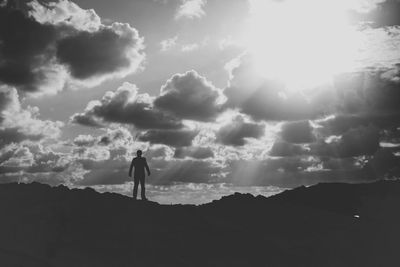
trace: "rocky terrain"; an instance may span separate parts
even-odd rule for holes
[[[202,206],[178,205],[162,205],[152,202],[134,201],[127,197],[111,193],[98,193],[91,189],[71,190],[64,186],[54,187],[37,183],[27,184],[0,184],[0,266],[30,267],[63,266],[67,267],[108,266],[260,266],[400,266],[400,181],[380,181],[367,184],[320,184],[313,186],[296,188],[268,198],[243,194],[234,194]]]

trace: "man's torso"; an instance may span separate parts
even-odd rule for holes
[[[132,161],[134,168],[134,177],[144,177],[145,175],[145,171],[146,159],[143,157],[135,157]]]

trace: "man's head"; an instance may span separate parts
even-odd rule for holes
[[[142,151],[141,150],[137,150],[137,156],[140,157],[142,156]]]

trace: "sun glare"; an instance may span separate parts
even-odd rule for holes
[[[256,70],[262,75],[269,78],[277,79],[285,83],[290,90],[299,90],[330,81],[333,75],[353,69],[361,41],[360,33],[354,27],[350,25],[346,16],[346,12],[351,1],[337,0],[332,1],[318,0],[288,0],[284,1],[272,0],[251,0],[251,14],[248,21],[243,38],[249,52],[253,56]]]

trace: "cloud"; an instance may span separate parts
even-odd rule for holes
[[[400,2],[397,0],[377,0],[371,2],[374,2],[370,4],[368,9],[364,10],[356,10],[353,15],[357,21],[365,22],[369,23],[373,27],[387,27],[400,25],[400,19],[398,14],[400,13]]]
[[[215,162],[202,159],[196,159],[193,157],[204,157],[207,149],[199,149],[186,147],[182,148],[185,154],[191,154],[190,156],[180,159],[173,158],[174,154],[174,150],[168,146],[162,145],[151,145],[133,140],[132,134],[125,128],[120,127],[115,129],[107,129],[104,134],[97,136],[82,135],[77,137],[70,144],[72,147],[72,154],[66,154],[62,156],[67,158],[68,166],[64,171],[65,179],[70,182],[75,186],[86,186],[106,184],[122,184],[132,179],[127,176],[129,164],[137,149],[142,149],[152,171],[152,175],[146,179],[149,184],[171,184],[177,182],[207,182],[218,178],[222,167]]]
[[[151,169],[152,174],[147,179],[148,184],[170,184],[176,182],[201,182],[210,181],[216,178],[222,168],[211,161],[193,159],[197,156],[200,157],[205,154],[206,148],[198,150],[196,148],[182,147],[184,153],[193,153],[187,158],[179,159],[173,158],[175,150],[165,145],[149,145],[138,140],[134,140],[132,135],[126,128],[120,127],[115,129],[108,129],[105,133],[98,136],[79,136],[71,143],[74,152],[70,161],[69,166],[75,166],[76,170],[80,173],[79,177],[75,177],[73,184],[78,186],[122,184],[132,179],[127,176],[129,164],[137,149],[142,149]],[[187,138],[189,138],[181,135],[188,135],[190,140],[191,131],[183,132],[181,133],[173,133],[167,138],[167,142],[181,142]],[[185,145],[190,145],[189,139]]]
[[[379,146],[379,142],[380,136],[379,130],[376,126],[370,125],[368,126],[360,126],[356,128],[353,128],[344,133],[341,137],[329,143],[320,140],[319,142],[314,143],[309,146],[311,154],[322,156],[343,157],[350,157],[366,155],[372,155],[378,150]]]
[[[65,25],[70,26],[80,31],[97,32],[102,26],[100,17],[96,13],[93,9],[86,10],[81,8],[76,4],[71,1],[65,0],[59,0],[61,1],[50,2],[45,5],[36,1],[29,2],[28,5],[31,7],[30,14],[36,21],[42,24]]]
[[[313,159],[305,159],[298,157],[282,157],[284,158],[257,160],[234,160],[229,162],[229,174],[222,180],[237,185],[271,185],[283,187],[288,187],[293,185],[293,179],[298,178],[297,185],[298,185],[305,181],[301,179],[301,177],[307,168],[314,165],[316,161]]]
[[[152,175],[146,178],[148,184],[157,185],[169,185],[178,182],[189,182],[200,183],[213,182],[216,178],[215,176],[219,174],[220,168],[211,162],[196,160],[170,160],[166,161],[162,159],[154,159],[148,162]],[[120,160],[91,161],[89,160],[85,161],[83,165],[85,169],[90,169],[76,185],[83,185],[87,186],[96,185],[121,184],[131,180],[127,174],[128,170],[127,165],[130,163],[126,161]]]
[[[386,31],[394,31],[390,40],[382,49],[389,52],[374,59],[374,64],[365,63],[360,70],[334,76],[333,83],[313,88],[289,91],[281,82],[263,77],[258,74],[251,56],[247,54],[241,56],[229,65],[230,81],[224,92],[227,98],[227,106],[250,116],[256,120],[262,120],[269,124],[276,122],[282,122],[281,132],[277,135],[267,155],[291,162],[305,162],[310,158],[314,160],[306,166],[293,164],[270,170],[266,165],[273,166],[277,163],[270,160],[254,163],[264,171],[257,172],[261,177],[263,172],[269,175],[263,180],[252,175],[253,179],[245,180],[249,183],[290,185],[309,184],[324,181],[335,181],[354,182],[381,178],[385,176],[392,176],[398,171],[384,166],[377,176],[371,166],[377,153],[383,147],[379,144],[383,141],[394,147],[399,144],[395,131],[400,122],[399,70],[398,64],[394,64],[398,55],[391,54],[398,42],[397,31],[389,27]],[[228,177],[240,176],[241,170],[231,165]],[[376,38],[381,29],[368,29]],[[397,152],[393,152],[393,162],[397,162]],[[247,162],[242,168],[251,168],[252,164]],[[382,63],[378,68],[377,62]]]
[[[291,142],[276,140],[270,151],[271,156],[285,157],[298,156],[311,156],[335,158],[342,158],[364,156],[369,156],[374,154],[379,149],[381,136],[380,129],[372,124],[367,125],[355,125],[338,135],[331,135],[327,137],[321,135],[317,138],[313,139],[308,142],[300,144],[292,144],[296,142]]]
[[[190,44],[186,44],[182,46],[181,51],[184,52],[188,52],[193,51],[199,49],[200,45],[196,43],[192,43]]]
[[[360,167],[364,165],[364,164],[363,160],[357,157],[338,158],[324,157],[322,159],[321,157],[322,166],[323,170],[344,170],[342,169],[349,170],[353,170],[360,169]]]
[[[110,91],[106,92],[102,99],[89,102],[83,113],[75,113],[71,118],[71,122],[87,126],[96,127],[103,127],[110,123],[121,123],[134,125],[136,128],[144,130],[153,129],[160,129],[175,130],[183,128],[182,120],[193,120],[203,122],[211,122],[215,120],[220,113],[224,110],[222,102],[223,98],[220,91],[204,78],[194,71],[189,71],[183,74],[176,74],[162,86],[160,95],[157,97],[152,97],[147,94],[139,94],[136,86],[126,82],[115,91]]]
[[[309,122],[310,121],[296,121],[294,122],[288,122],[283,124],[281,130],[280,134],[283,139],[287,142],[292,143],[309,143],[315,140],[315,138],[312,132],[312,128]]]
[[[129,146],[133,144],[133,137],[131,133],[125,128],[121,127],[116,128],[107,128],[105,134],[101,135],[96,138],[91,135],[80,135],[75,138],[72,143],[79,147],[90,147],[98,145],[99,146],[108,146],[109,148],[116,147],[122,148],[121,147]]]
[[[6,86],[0,86],[0,122],[1,124],[4,120],[4,115],[5,117],[4,111],[8,109],[14,110],[18,109],[20,105],[17,91]]]
[[[202,159],[213,158],[214,154],[211,148],[207,147],[179,147],[175,149],[174,157],[177,158],[187,158]]]
[[[369,172],[374,174],[374,177],[381,178],[379,179],[385,178],[389,179],[398,178],[400,174],[400,156],[395,156],[393,152],[386,148],[380,148],[374,155],[372,159],[367,163],[365,167]]]
[[[0,40],[1,44],[0,49],[1,62],[0,66],[0,81],[7,84],[21,88],[25,91],[36,91],[38,84],[46,83],[46,74],[42,66],[48,66],[52,57],[47,54],[51,52],[51,45],[56,41],[56,30],[50,25],[43,25],[31,18],[26,17],[23,13],[17,10],[4,7],[0,7]],[[7,26],[10,21],[13,21],[13,31]],[[13,34],[13,32],[19,32],[21,34]]]
[[[170,113],[179,118],[201,121],[214,121],[217,116],[222,111],[221,96],[221,92],[208,81],[204,77],[199,75],[196,71],[192,70],[182,74],[176,74],[171,78],[162,86],[160,96],[157,97],[154,102],[155,107]]]
[[[24,143],[20,145],[12,144],[0,151],[0,169],[3,174],[0,177],[2,179],[7,179],[11,181],[21,180],[25,182],[34,181],[39,181],[56,185],[61,183],[73,186],[79,185],[83,183],[91,184],[92,183],[122,183],[127,181],[127,169],[129,165],[128,160],[134,149],[139,147],[134,143],[131,133],[123,128],[116,128],[114,129],[107,129],[104,134],[98,136],[84,135],[80,135],[66,145],[69,147],[68,152],[58,153],[53,152],[52,146],[45,146],[35,143]],[[26,155],[33,155],[29,157],[24,156],[24,161],[21,160],[21,156],[15,156],[15,151],[22,149],[27,151]],[[13,177],[14,173],[19,173],[19,177]],[[118,177],[118,167],[121,170]],[[63,151],[67,151],[64,147]]]
[[[106,92],[102,99],[90,102],[83,113],[74,114],[71,118],[72,122],[88,126],[97,126],[102,125],[105,123],[119,123],[130,124],[140,129],[178,129],[183,127],[182,123],[177,119],[163,112],[153,108],[153,98],[146,94],[138,94],[138,88],[134,85],[126,82],[114,92],[110,91]]]
[[[397,69],[397,65],[390,68],[384,68],[373,71],[367,71],[343,74],[335,79],[335,87],[337,98],[337,109],[342,112],[356,114],[354,113],[397,112],[400,110],[400,84],[396,81]]]
[[[182,0],[180,6],[179,6],[175,15],[175,19],[187,18],[189,19],[200,18],[206,15],[206,14],[204,10],[204,6],[205,6],[207,1],[205,0]]]
[[[39,115],[39,108],[29,106],[25,109],[20,105],[17,89],[6,86],[0,86],[0,101],[3,104],[0,109],[0,148],[12,143],[18,143],[26,140],[37,141],[44,139],[55,139],[59,137],[61,133],[60,129],[63,125],[63,123],[58,121],[44,120],[38,119]]]
[[[3,147],[8,144],[15,143],[19,143],[27,140],[36,141],[40,140],[44,138],[44,135],[40,134],[32,134],[24,132],[21,131],[19,127],[15,127],[13,128],[6,128],[0,129],[0,137],[1,135],[0,144],[0,148]]]
[[[96,140],[92,135],[79,135],[73,140],[73,144],[80,147],[81,146],[85,147],[86,146],[93,146],[95,144]]]
[[[238,146],[243,146],[245,143],[245,138],[258,138],[263,135],[265,130],[265,126],[261,124],[246,122],[242,116],[236,116],[232,122],[228,124],[223,126],[217,131],[216,136],[216,141],[225,145]]]
[[[290,121],[319,119],[329,114],[385,111],[396,110],[398,106],[399,70],[398,65],[400,58],[397,52],[400,44],[400,36],[398,28],[386,29],[366,29],[360,34],[365,37],[365,47],[362,51],[358,61],[360,65],[353,71],[336,75],[333,79],[333,83],[327,83],[314,88],[299,88],[290,91],[284,83],[260,75],[253,56],[247,52],[229,63],[227,67],[230,73],[229,85],[223,90],[227,98],[226,106],[251,116],[254,120],[277,121],[286,120]]]
[[[175,48],[179,49],[182,52],[191,52],[200,49],[200,48],[205,46],[209,43],[209,39],[208,38],[204,38],[201,42],[197,43],[196,42],[192,43],[183,43],[180,39],[178,42],[178,36],[176,36],[169,38],[165,39],[160,42],[160,51],[163,52],[169,51],[174,49]]]
[[[178,36],[174,36],[174,37],[163,40],[160,43],[162,53],[163,52],[167,51],[171,49],[177,45],[177,42]]]
[[[324,162],[317,157],[287,157],[259,160],[236,160],[229,162],[229,172],[227,176],[220,181],[222,181],[242,186],[250,185],[263,186],[294,187],[302,185],[310,185],[323,182],[367,182],[383,178],[383,175],[376,175],[372,169],[364,164],[359,163],[363,160],[347,159],[337,159],[335,168],[332,163],[329,163],[333,169],[324,169],[327,165],[324,166]]]
[[[64,142],[44,145],[39,142],[22,142],[18,144],[12,143],[0,149],[0,179],[8,181],[21,181],[25,182],[38,181],[56,185],[62,183],[74,186],[81,184],[84,180],[87,184],[89,180],[95,183],[124,183],[127,179],[126,171],[129,165],[129,159],[133,153],[133,149],[143,148],[145,144],[138,144],[134,142],[131,133],[123,127],[104,130],[104,133],[98,136],[84,135],[77,136],[72,142]],[[54,153],[54,149],[59,149],[63,143],[66,147],[61,147],[63,152]],[[120,168],[120,176],[116,176],[118,173],[118,168]]]
[[[91,135],[80,135],[75,138],[70,144],[73,148],[73,153],[79,159],[98,161],[111,160],[118,160],[122,158],[126,160],[129,156],[129,155],[133,153],[133,149],[138,149],[142,145],[136,143],[130,131],[125,128],[121,127],[111,128],[104,129],[105,133],[95,137]]]
[[[286,142],[284,141],[275,141],[269,153],[270,156],[279,157],[288,157],[302,155],[307,154],[308,151],[304,146]]]
[[[346,148],[350,142],[355,148],[352,155],[362,153],[362,157],[353,157],[339,158],[330,155],[320,156],[312,155],[316,150],[311,151],[303,148],[308,144],[301,145],[285,143],[290,146],[300,147],[304,149],[286,153],[279,158],[268,158],[257,160],[240,157],[223,157],[219,150],[212,151],[212,148],[187,146],[174,149],[164,145],[150,145],[134,141],[132,135],[127,129],[120,127],[113,129],[101,130],[105,132],[97,136],[82,135],[77,137],[70,143],[73,153],[55,153],[49,148],[30,144],[11,144],[0,150],[0,178],[4,181],[15,181],[19,179],[26,181],[41,181],[53,184],[66,183],[74,186],[111,185],[123,184],[131,180],[127,176],[129,162],[138,147],[145,151],[144,155],[148,160],[152,173],[147,179],[148,184],[155,185],[173,185],[177,183],[208,183],[223,182],[232,183],[237,186],[272,185],[286,187],[317,183],[322,181],[329,182],[367,181],[381,177],[387,176],[389,171],[392,175],[399,173],[397,169],[398,157],[394,156],[393,152],[386,149],[383,156],[380,152],[366,149],[364,145],[372,142],[373,129],[356,129],[346,134],[342,141],[336,141],[338,148],[342,142]],[[363,156],[368,154],[372,161]],[[363,140],[355,144],[355,140]],[[298,156],[305,151],[304,156]]]
[[[254,65],[253,57],[247,54],[238,58],[235,62],[230,64],[233,66],[230,71],[230,79],[228,87],[223,91],[227,98],[227,106],[248,115],[257,120],[275,121],[288,120],[296,120],[313,119],[324,113],[324,111],[330,107],[328,100],[329,96],[320,92],[315,92],[311,101],[298,91],[296,92],[289,92],[284,84],[278,81],[265,78],[259,75],[257,70]]]
[[[103,26],[103,28],[93,33],[87,32],[81,32],[59,40],[57,44],[57,57],[59,61],[67,66],[73,78],[83,80],[108,74],[115,75],[122,77],[132,72],[138,68],[144,57],[138,50],[143,49],[142,41],[139,37],[138,32],[128,24],[114,23],[110,26]]]
[[[221,174],[221,166],[211,161],[201,160],[194,160],[192,159],[182,160],[176,159],[178,160],[160,161],[159,162],[155,161],[151,162],[149,166],[154,169],[154,170],[151,176],[149,176],[149,181],[153,184],[169,184],[177,182],[211,183],[216,181],[220,178]]]
[[[381,70],[369,71],[348,74],[337,77],[334,87],[335,96],[332,100],[335,107],[334,111],[330,117],[313,122],[317,124],[317,129],[314,129],[317,133],[324,136],[337,135],[341,135],[353,128],[364,127],[371,125],[378,127],[380,131],[386,131],[395,128],[400,122],[400,84],[396,81],[397,73],[397,68],[387,70],[386,68]]]
[[[191,130],[182,129],[178,130],[150,130],[139,136],[139,140],[146,142],[149,142],[153,144],[164,144],[170,146],[176,147],[189,146],[191,145],[193,140],[198,133],[199,132],[195,130]]]
[[[378,3],[377,9],[372,12],[372,18],[374,22],[374,26],[378,27],[391,26],[396,26],[400,25],[400,20],[399,16],[400,12],[400,2],[397,0],[388,0],[384,2],[379,4]]]
[[[2,155],[0,162],[0,173],[6,174],[19,173],[35,174],[40,175],[44,173],[59,173],[64,171],[68,166],[69,162],[64,160],[61,155],[50,150],[38,143],[28,143],[26,144],[16,144],[10,145],[0,150],[0,154]]]
[[[6,6],[0,7],[0,82],[13,86],[24,93],[47,94],[53,94],[63,89],[66,84],[73,84],[80,86],[87,84],[93,85],[114,77],[122,77],[137,70],[144,59],[143,46],[143,40],[135,29],[129,25],[115,22],[110,25],[102,25],[100,19],[93,10],[85,10],[70,1],[61,0],[49,3],[45,5],[37,1],[28,2],[29,9],[25,12]],[[11,31],[7,25],[12,21],[13,27]]]
[[[73,123],[79,124],[84,126],[93,127],[103,127],[104,125],[95,119],[95,117],[85,113],[76,113],[71,117],[70,121]]]
[[[150,148],[145,151],[144,155],[150,162],[153,158],[156,159],[162,159],[166,160],[172,158],[174,152],[172,148],[168,146],[164,145],[152,145]]]
[[[82,165],[83,169],[88,171],[77,181],[76,181],[75,185],[81,185],[90,186],[88,185],[120,184],[129,181],[128,172],[128,167],[126,166],[130,163],[126,160],[121,158],[110,160],[106,159],[102,160],[94,160],[88,159],[79,161]]]

